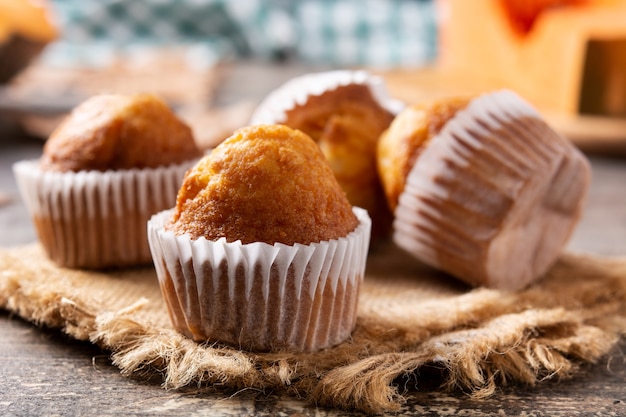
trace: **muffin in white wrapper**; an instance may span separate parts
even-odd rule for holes
[[[470,284],[513,290],[526,286],[546,272],[557,258],[581,216],[590,180],[589,162],[571,143],[548,126],[537,111],[511,91],[499,91],[474,98],[464,109],[458,111],[422,149],[407,177],[395,211],[394,240],[398,245],[429,265],[448,272]]]
[[[186,170],[194,164],[196,160],[154,168],[100,171],[56,172],[41,170],[39,160],[18,161],[12,168],[22,197],[32,217],[39,239],[47,254],[54,262],[63,267],[95,269],[138,265],[151,263],[151,257],[146,235],[146,223],[153,214],[171,207],[176,200],[177,191]]]
[[[376,168],[376,148],[379,137],[392,121],[395,114],[403,108],[403,103],[391,97],[388,92],[383,78],[362,70],[338,70],[301,75],[290,80],[270,93],[259,105],[251,117],[251,125],[279,123],[302,131],[314,139],[331,165],[334,174],[351,204],[368,210],[373,222],[372,241],[376,242],[390,236],[392,215],[386,203]]]
[[[225,238],[213,241],[201,237],[193,241],[188,234],[178,235],[164,228],[174,212],[169,210],[153,216],[148,224],[148,238],[161,289],[174,327],[183,334],[197,341],[219,342],[254,351],[276,351],[280,350],[313,351],[336,345],[348,339],[355,326],[359,289],[364,275],[370,236],[371,221],[366,211],[356,207],[352,209],[360,222],[355,230],[342,238],[303,245],[270,244],[261,242],[243,244],[239,241],[227,242]]]
[[[347,86],[361,85],[367,87],[375,101],[391,113],[396,114],[404,107],[404,103],[390,96],[384,81],[381,77],[373,75],[366,71],[360,70],[334,70],[325,72],[311,73],[295,77],[270,93],[258,106],[253,113],[250,121],[250,125],[284,123],[287,119],[287,112],[299,106],[303,106],[313,97]]]

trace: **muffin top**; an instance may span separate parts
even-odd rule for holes
[[[302,132],[280,125],[259,125],[238,130],[201,160],[186,175],[178,195],[175,211],[171,222],[167,228],[178,234],[188,233],[193,240],[203,236],[210,241],[224,237],[229,242],[240,240],[244,244],[256,242],[292,244],[305,244],[344,237],[357,227],[358,221],[346,197],[319,148],[311,138]]]
[[[388,203],[392,210],[396,207],[399,196],[404,189],[405,180],[421,152],[431,139],[438,134],[448,121],[469,104],[470,99],[464,98],[452,98],[425,104],[419,104],[407,107],[397,116],[386,131],[382,134],[378,144],[377,155],[378,170],[387,197]]]
[[[75,108],[72,112],[51,135],[44,147],[41,166],[44,170],[65,172],[69,171],[96,170],[100,171],[139,168],[152,168],[173,164],[200,157],[202,153],[197,147],[190,128],[173,113],[162,99],[149,94],[126,95],[98,95],[90,98]]]
[[[339,140],[332,135],[337,131],[328,127],[339,124],[343,125],[345,130],[354,130],[360,133],[360,137],[370,142],[376,142],[380,133],[387,128],[393,119],[393,114],[381,106],[372,94],[368,85],[362,84],[347,84],[325,92],[319,95],[312,95],[308,97],[305,103],[296,105],[293,109],[285,111],[286,118],[284,124],[303,131],[313,138],[317,142],[334,142]]]

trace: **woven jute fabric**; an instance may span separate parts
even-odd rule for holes
[[[610,259],[578,254],[563,254],[547,275],[525,290],[513,293],[481,288],[472,289],[414,260],[394,246],[378,247],[370,256],[359,305],[357,325],[351,339],[336,347],[314,353],[252,353],[214,343],[198,344],[172,330],[154,271],[151,267],[105,272],[90,272],[59,268],[47,260],[40,245],[33,245],[0,250],[0,306],[38,324],[62,329],[76,339],[90,341],[111,352],[113,362],[124,374],[152,380],[161,375],[164,388],[181,388],[189,385],[212,386],[225,392],[250,388],[293,395],[319,405],[376,413],[396,410],[411,392],[402,390],[402,378],[431,387],[433,382],[420,379],[436,375],[443,389],[459,389],[476,396],[488,396],[500,386],[513,383],[532,385],[547,379],[569,376],[582,364],[595,362],[609,352],[626,331],[626,258]]]

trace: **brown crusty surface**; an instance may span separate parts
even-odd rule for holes
[[[190,128],[174,114],[163,100],[151,94],[126,95],[99,95],[91,97],[75,108],[72,112],[51,135],[45,145],[41,162],[41,169],[60,172],[89,170],[96,170],[100,171],[137,168],[151,168],[173,164],[200,157],[201,152],[196,145]]]
[[[466,98],[451,98],[424,104],[418,104],[407,107],[396,117],[389,127],[380,137],[377,150],[377,167],[390,209],[395,210],[399,196],[404,189],[406,178],[421,152],[428,143],[458,111],[466,107],[470,100]]]
[[[336,180],[328,163],[319,148],[312,139],[303,132],[280,125],[262,125],[240,129],[197,163],[187,174],[179,191],[174,216],[168,228],[178,234],[188,233],[193,240],[203,236],[211,241],[224,237],[229,241],[241,240],[245,244],[255,242],[294,244],[298,243],[305,244],[344,237],[356,228],[358,221],[346,196]]]

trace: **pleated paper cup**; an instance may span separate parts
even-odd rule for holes
[[[364,275],[370,235],[371,221],[365,209],[353,208],[360,222],[355,230],[343,238],[305,245],[297,244],[291,246],[282,244],[228,242],[223,238],[212,242],[202,237],[193,241],[188,235],[177,235],[163,227],[171,220],[173,210],[164,211],[152,217],[148,224],[148,237],[159,282],[173,325],[177,330],[196,341],[221,342],[247,350],[258,351],[312,351],[336,345],[348,339],[355,326],[359,291]]]
[[[548,270],[569,238],[582,213],[585,198],[590,182],[590,168],[587,160],[572,144],[549,127],[536,110],[512,92],[500,91],[475,98],[464,110],[459,111],[429,143],[417,159],[408,177],[395,212],[394,241],[401,247],[427,264],[447,272],[471,284],[512,290],[524,287]]]
[[[13,169],[21,195],[32,217],[38,237],[48,256],[57,264],[64,267],[94,269],[140,265],[151,263],[151,257],[146,235],[146,224],[151,215],[173,206],[184,174],[193,164],[195,160],[163,167],[110,171],[53,172],[41,170],[37,159],[15,163]]]
[[[361,70],[336,70],[307,74],[293,78],[269,94],[253,112],[250,123],[251,125],[268,124],[279,124],[285,122],[287,118],[287,112],[298,106],[304,105],[311,97],[318,96],[341,87],[351,85],[363,85],[367,86],[376,102],[391,113],[396,114],[405,106],[402,102],[391,97],[382,78]]]

